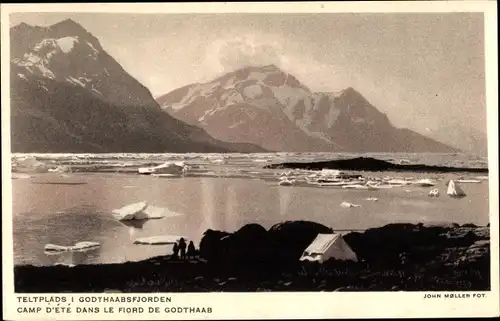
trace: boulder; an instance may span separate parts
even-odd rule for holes
[[[287,221],[273,225],[269,230],[269,238],[276,248],[275,258],[280,262],[287,265],[287,262],[297,262],[304,251],[316,237],[319,233],[324,234],[333,233],[332,229],[321,224],[309,221]]]
[[[205,231],[199,245],[200,256],[209,262],[222,258],[224,254],[222,250],[223,249],[221,240],[226,237],[230,235],[230,233],[222,231],[218,231],[210,229]]]
[[[367,230],[363,233],[350,233],[343,237],[359,258],[368,262],[392,266],[402,264],[401,254],[404,254],[404,263],[415,263],[424,262],[430,260],[440,253],[446,246],[446,236],[442,235],[447,232],[447,228],[438,226],[429,227],[425,227],[421,224],[397,223],[399,224],[389,224],[379,228],[372,228]]]
[[[232,234],[224,238],[223,243],[224,246],[227,250],[226,257],[226,261],[231,264],[238,267],[245,267],[271,263],[275,249],[275,247],[266,229],[258,224],[247,224]]]

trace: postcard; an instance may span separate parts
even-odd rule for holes
[[[2,4],[2,126],[3,266],[4,320],[67,320],[341,318],[490,317],[499,315],[498,241],[498,69],[496,1],[354,2],[119,4]]]

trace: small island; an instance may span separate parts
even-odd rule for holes
[[[267,165],[265,168],[274,169],[293,169],[314,170],[331,169],[342,170],[378,172],[383,171],[406,172],[440,172],[438,173],[455,172],[484,173],[488,173],[488,168],[453,167],[428,165],[422,164],[397,164],[382,160],[369,157],[359,157],[355,158],[314,162],[293,162]]]

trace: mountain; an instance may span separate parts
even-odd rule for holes
[[[175,90],[156,99],[163,109],[175,117],[189,124],[203,128],[213,137],[233,142],[247,142],[256,144],[270,150],[281,151],[314,152],[322,151],[343,152],[456,152],[456,149],[407,129],[401,129],[393,126],[386,115],[380,112],[358,92],[351,87],[339,92],[313,92],[292,75],[283,71],[274,65],[246,67],[226,74],[210,82],[192,84]]]
[[[22,23],[10,29],[11,49],[10,79],[11,109],[11,147],[13,152],[218,152],[239,151],[243,152],[262,151],[260,147],[249,144],[226,143],[213,138],[202,129],[187,124],[163,112],[148,90],[122,68],[120,64],[103,49],[99,40],[74,21],[69,19],[48,27],[32,26]]]

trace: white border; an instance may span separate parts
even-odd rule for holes
[[[498,246],[499,242],[498,163],[498,103],[497,26],[496,1],[443,1],[421,2],[387,2],[359,2],[255,3],[124,4],[13,4],[1,6],[2,88],[2,148],[3,272],[3,295],[4,319],[15,320],[76,319],[86,320],[93,319],[109,320],[126,319],[197,319],[304,318],[327,318],[428,317],[474,317],[499,316],[499,290],[498,265],[499,259]],[[13,292],[13,255],[10,174],[9,79],[9,14],[14,12],[105,12],[138,13],[281,13],[356,12],[386,13],[393,12],[483,12],[485,17],[486,104],[487,110],[490,205],[492,288],[483,299],[423,299],[423,292],[395,292],[277,293],[236,293],[171,294],[172,300],[171,306],[204,306],[213,308],[212,314],[143,314],[139,315],[113,314],[70,314],[48,315],[41,313],[34,315],[20,315],[15,310],[17,300]],[[69,298],[77,298],[85,295],[63,295]],[[146,294],[142,296],[161,296],[153,294]]]

